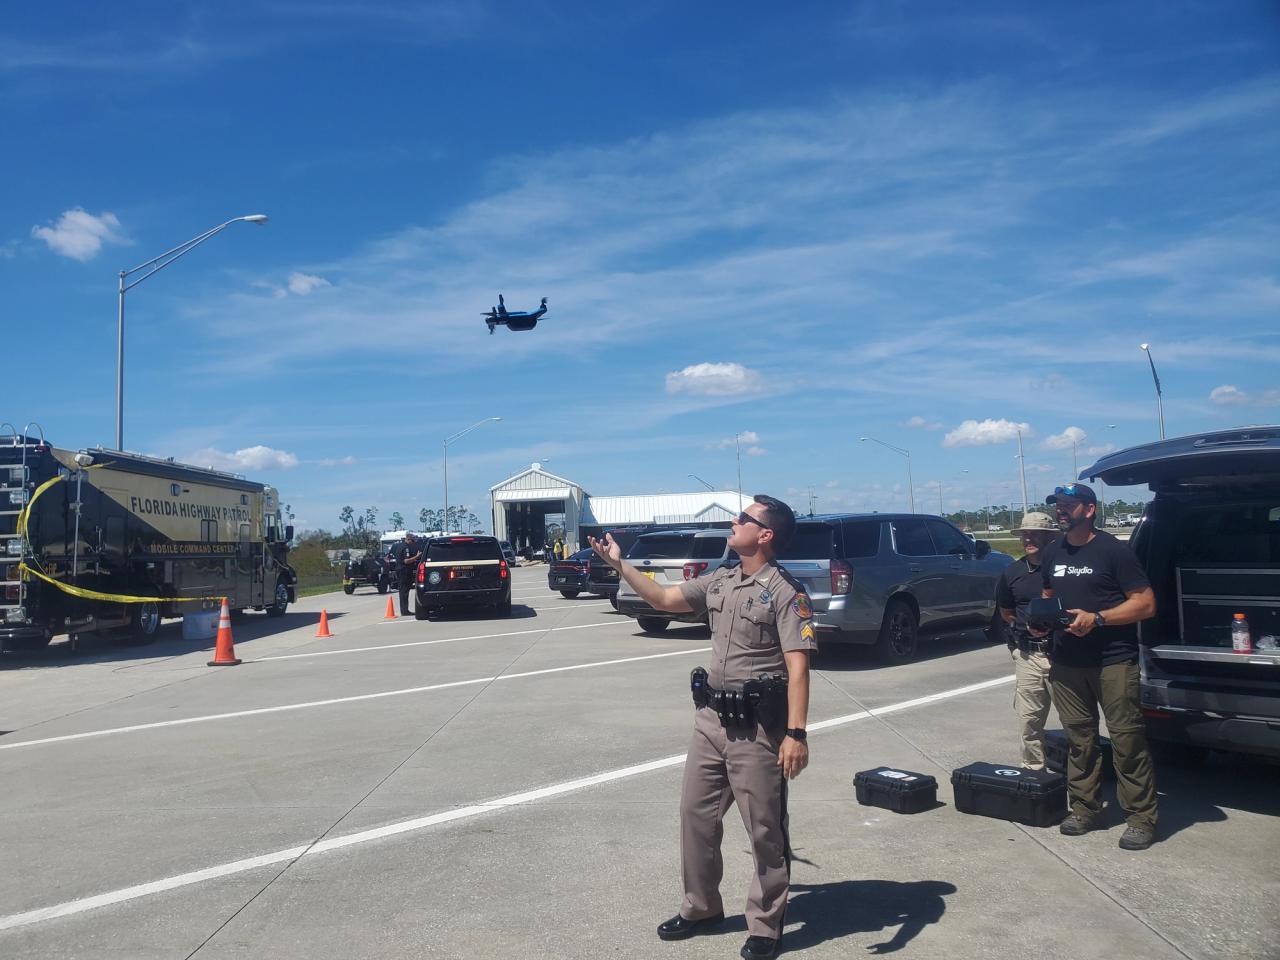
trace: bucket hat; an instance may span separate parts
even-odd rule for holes
[[[1025,514],[1022,519],[1021,525],[1013,530],[1014,533],[1041,531],[1056,533],[1060,532],[1058,525],[1047,513],[1033,511]]]

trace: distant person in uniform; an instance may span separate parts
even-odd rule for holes
[[[1019,535],[1024,551],[1024,557],[1005,567],[996,585],[997,608],[1006,626],[1005,636],[1015,667],[1016,679],[1014,705],[1021,724],[1021,764],[1024,769],[1045,770],[1044,732],[1051,704],[1049,647],[1050,637],[1032,637],[1028,631],[1026,616],[1028,604],[1043,594],[1043,579],[1040,569],[1041,552],[1058,535],[1058,528],[1052,517],[1042,512],[1028,512],[1013,532]]]
[[[1158,814],[1154,772],[1139,703],[1140,680],[1137,623],[1156,615],[1156,600],[1147,576],[1129,545],[1094,527],[1098,499],[1092,489],[1081,482],[1058,486],[1045,502],[1054,507],[1063,536],[1042,550],[1040,567],[1044,597],[1057,597],[1074,620],[1067,628],[1054,630],[1050,653],[1052,696],[1068,739],[1067,782],[1071,812],[1058,829],[1067,836],[1078,836],[1097,828],[1102,809],[1100,782],[1102,758],[1099,743],[1099,706],[1108,726],[1117,781],[1117,797],[1128,824],[1118,843],[1123,850],[1144,850],[1152,844]]]
[[[555,545],[555,555],[556,559],[561,560],[565,559],[566,554],[565,549],[565,545],[563,539],[557,538]]]
[[[394,546],[391,553],[392,565],[396,572],[400,611],[401,616],[409,616],[408,598],[413,585],[417,564],[422,561],[422,550],[413,531],[406,531],[402,542]]]
[[[684,896],[678,914],[658,926],[658,937],[666,941],[686,939],[724,920],[721,892],[723,818],[731,803],[736,803],[748,833],[755,865],[745,910],[748,937],[740,953],[747,960],[774,957],[778,951],[789,888],[791,855],[787,813],[787,780],[798,776],[808,763],[806,725],[809,694],[809,656],[816,648],[810,601],[800,584],[779,567],[775,559],[794,533],[796,522],[792,508],[771,496],[760,495],[734,520],[727,545],[741,557],[741,563],[677,585],[661,585],[621,558],[621,549],[609,533],[603,542],[589,537],[590,546],[648,604],[658,611],[708,613],[712,634],[712,657],[709,670],[696,669],[691,678],[695,706],[693,735],[685,765],[681,802],[681,849]]]

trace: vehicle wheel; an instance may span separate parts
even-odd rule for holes
[[[496,611],[500,616],[509,617],[512,611],[512,599],[509,593],[505,599],[499,602],[496,606]]]
[[[659,618],[647,617],[637,618],[637,623],[644,632],[659,634],[665,632],[670,624],[669,620]]]
[[[343,586],[343,592],[349,596],[354,594],[355,590],[355,585],[348,584]]]
[[[893,665],[907,662],[915,657],[918,638],[918,623],[916,614],[907,602],[900,600],[893,600],[888,603],[875,646],[878,657],[885,663]]]
[[[135,605],[131,613],[131,621],[129,627],[129,637],[131,643],[147,643],[155,639],[161,624],[159,604],[152,602]]]
[[[616,611],[618,608],[618,600],[616,595],[609,595],[609,601],[612,607]]]
[[[286,612],[289,601],[289,594],[287,582],[278,579],[275,591],[274,601],[271,605],[264,607],[266,614],[270,617],[280,617]]]
[[[574,590],[563,590],[559,591],[564,598],[573,599],[579,596],[580,591]]]
[[[428,620],[431,612],[429,608],[423,605],[415,605],[414,614],[415,620],[422,621]]]
[[[376,587],[377,593],[380,595],[386,594],[388,590],[388,583],[384,580],[380,580]]]

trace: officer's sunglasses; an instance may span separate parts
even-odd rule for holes
[[[739,513],[736,522],[740,525],[751,523],[767,530],[773,529],[768,525],[744,511]]]
[[[1079,496],[1079,484],[1071,484],[1056,486],[1054,492],[1054,496],[1065,496],[1075,498]]]

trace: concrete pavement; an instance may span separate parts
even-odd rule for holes
[[[722,931],[679,944],[661,944],[652,929],[680,904],[676,802],[689,727],[688,670],[705,660],[706,630],[683,627],[649,638],[597,598],[564,599],[547,589],[541,566],[515,570],[513,617],[383,622],[385,599],[369,591],[305,599],[280,621],[246,615],[234,624],[241,667],[207,669],[208,645],[183,642],[174,623],[154,645],[132,648],[95,641],[73,658],[55,649],[0,664],[0,774],[7,800],[0,826],[0,955],[8,957],[461,957],[645,955],[676,958],[735,957],[745,935],[740,912],[751,867],[735,812],[727,822],[725,900],[731,914]],[[1274,957],[1279,890],[1276,770],[1219,758],[1200,772],[1161,767],[1162,841],[1142,854],[1117,850],[1120,825],[1080,838],[956,813],[948,773],[971,760],[1013,761],[1018,754],[1008,655],[973,634],[930,641],[917,664],[884,669],[862,651],[825,650],[816,662],[811,713],[812,745],[812,764],[790,794],[795,884],[784,948],[797,956],[830,957],[876,952],[960,958],[1056,953],[1082,957]],[[853,802],[852,772],[886,763],[935,774],[943,807],[905,817]],[[314,639],[320,607],[328,608],[334,637]]]

